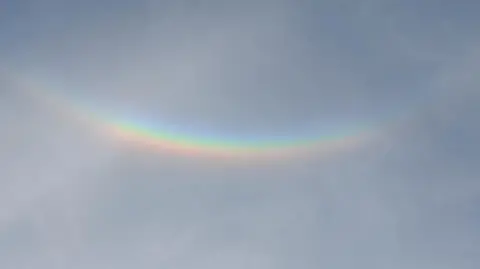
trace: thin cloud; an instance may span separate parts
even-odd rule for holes
[[[2,82],[0,96],[0,140],[9,142],[0,152],[0,267],[5,268],[132,268],[294,268],[478,268],[478,221],[474,211],[478,193],[478,151],[475,147],[478,83],[474,75],[478,67],[477,43],[464,32],[454,33],[466,22],[439,5],[435,10],[449,21],[444,25],[441,17],[423,15],[424,6],[392,1],[353,4],[348,1],[315,4],[262,2],[175,4],[168,1],[106,4],[49,1],[31,15],[18,11],[19,28],[10,27],[6,35],[24,46],[9,50],[3,69],[20,81]],[[332,126],[382,120],[378,126],[378,140],[336,157],[313,156],[280,163],[271,162],[235,166],[203,159],[193,160],[118,147],[80,123],[15,88],[14,84],[25,82],[63,98],[82,107],[110,109],[116,114],[166,119],[219,130],[259,130],[263,132]],[[27,28],[37,34],[22,38],[17,30]],[[435,29],[437,23],[447,26]]]

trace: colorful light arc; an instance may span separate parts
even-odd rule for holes
[[[93,125],[104,134],[113,139],[118,139],[140,146],[144,149],[164,152],[168,152],[185,156],[232,158],[280,158],[309,153],[327,154],[353,148],[362,144],[372,136],[372,128],[357,128],[352,131],[341,134],[329,135],[310,135],[306,137],[284,137],[283,139],[271,137],[255,138],[234,138],[226,136],[212,136],[189,133],[181,130],[173,130],[157,124],[147,123],[137,120],[127,119],[112,115],[107,116],[101,113],[97,113],[87,107],[62,97],[50,90],[38,90],[46,87],[32,87],[26,86],[30,94],[47,103],[61,113]]]
[[[160,129],[143,126],[134,122],[109,121],[110,131],[117,137],[124,138],[131,141],[145,145],[154,149],[160,149],[188,155],[206,155],[221,157],[279,157],[291,155],[298,152],[318,151],[321,147],[323,151],[331,151],[349,147],[360,142],[360,136],[350,137],[320,137],[309,139],[299,139],[295,140],[291,139],[251,140],[205,137],[182,133],[175,133]]]

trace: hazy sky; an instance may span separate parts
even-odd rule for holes
[[[262,0],[224,1],[86,0],[2,0],[0,8],[0,269],[41,268],[75,268],[274,269],[280,268],[391,269],[471,269],[480,267],[480,144],[480,89],[480,37],[478,13],[480,2],[471,0],[444,1]],[[349,141],[364,133],[372,136],[366,142],[338,151],[319,151],[282,160],[256,159],[254,153],[247,162],[220,161],[200,152],[187,157],[168,150],[152,150],[99,134],[97,125],[81,121],[76,113],[91,113],[97,117],[132,118],[158,128],[172,123],[181,126],[188,135],[210,134],[217,138],[282,136],[300,140],[306,137],[346,137]]]

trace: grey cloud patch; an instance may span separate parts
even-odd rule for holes
[[[293,125],[300,129],[299,118],[333,124],[354,112],[365,112],[355,119],[377,118],[379,112],[389,113],[388,106],[398,104],[399,115],[407,110],[409,117],[401,124],[390,124],[378,140],[353,152],[329,158],[321,156],[278,163],[272,162],[238,166],[203,160],[185,160],[165,153],[155,154],[119,148],[90,132],[89,127],[72,121],[15,88],[15,83],[1,81],[0,102],[1,141],[7,141],[0,152],[0,267],[5,268],[190,268],[373,268],[466,269],[478,267],[478,174],[479,150],[476,146],[478,105],[478,60],[475,37],[463,24],[472,19],[456,15],[440,5],[430,18],[425,11],[430,3],[415,10],[414,2],[370,1],[370,6],[353,4],[348,1],[286,4],[269,9],[268,4],[217,2],[193,7],[163,2],[150,3],[125,1],[95,5],[96,15],[91,2],[76,3],[65,1],[62,7],[52,0],[35,14],[17,16],[24,23],[11,29],[10,37],[22,46],[11,50],[3,68],[27,79],[39,79],[39,87],[70,94],[73,100],[86,105],[106,102],[113,109],[137,112],[139,108],[149,115],[164,115],[196,125],[206,120],[214,127],[269,130]],[[448,27],[432,29],[444,16],[449,18]],[[22,38],[19,34],[22,28],[38,33]],[[418,98],[423,107],[413,107],[410,102]],[[349,113],[337,114],[350,107]]]
[[[83,96],[85,103],[92,102],[90,91],[94,92],[98,103],[106,102],[111,106],[117,106],[120,111],[134,111],[145,110],[155,120],[158,114],[175,122],[184,122],[194,130],[201,129],[202,124],[212,125],[212,129],[225,129],[235,133],[250,129],[268,133],[269,129],[304,129],[316,131],[359,122],[367,125],[378,120],[379,114],[402,113],[411,103],[409,95],[405,98],[399,94],[393,98],[393,90],[386,94],[381,89],[384,83],[365,71],[365,59],[352,60],[347,57],[353,44],[333,34],[329,28],[317,33],[312,22],[304,23],[296,12],[280,7],[266,8],[262,6],[258,11],[253,8],[236,10],[230,9],[223,13],[215,13],[207,9],[199,13],[187,11],[170,19],[168,15],[162,20],[165,11],[159,12],[159,25],[153,14],[151,19],[123,20],[116,18],[91,27],[88,22],[77,31],[60,34],[54,50],[41,52],[49,58],[41,60],[47,61],[56,81],[61,73],[63,89],[55,89],[76,101]],[[325,44],[315,39],[311,45],[304,41],[309,35],[317,35],[332,38],[334,44]],[[344,35],[354,33],[355,29],[339,26]],[[392,69],[376,77],[388,77],[396,71]],[[280,106],[276,100],[290,100]],[[375,68],[378,72],[386,68],[382,65]],[[390,119],[390,115],[383,115],[383,120]],[[129,22],[130,27],[124,27],[125,20]],[[332,19],[329,23],[336,25],[337,21]],[[368,50],[372,57],[379,57]],[[49,70],[42,64],[41,70]]]

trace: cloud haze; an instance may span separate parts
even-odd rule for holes
[[[479,114],[479,37],[476,27],[475,1],[457,1],[457,5],[427,1],[254,1],[17,1],[0,3],[7,15],[0,18],[0,122],[2,144],[0,152],[0,268],[262,268],[370,268],[467,269],[479,267],[480,241],[478,211],[480,149],[476,140],[480,136]],[[74,106],[116,116],[186,125],[192,133],[235,134],[240,136],[278,134],[303,137],[315,131],[329,136],[356,135],[359,130],[375,132],[375,139],[345,152],[300,157],[284,161],[251,161],[248,165],[218,162],[200,156],[185,158],[168,151],[154,152],[128,146],[95,132],[95,127],[76,120],[67,108]],[[46,96],[58,97],[62,106],[52,107]]]

